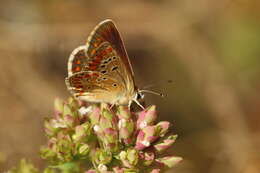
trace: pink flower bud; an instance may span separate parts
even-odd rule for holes
[[[149,109],[144,110],[141,112],[140,112],[137,122],[137,128],[140,129],[141,129],[148,125],[153,125],[153,124],[157,117],[156,108],[154,105],[148,108]]]
[[[166,166],[170,168],[174,166],[180,162],[181,160],[182,162],[182,158],[181,157],[171,156],[166,156],[168,157],[164,157],[162,158],[156,159],[157,162]]]
[[[172,135],[170,136],[166,139],[162,141],[161,141],[154,145],[155,150],[159,153],[160,153],[164,151],[170,147],[171,147],[171,146],[175,141],[177,137],[177,135]]]
[[[154,169],[150,172],[153,173],[160,173],[160,169]]]

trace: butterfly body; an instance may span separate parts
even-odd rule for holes
[[[81,100],[89,102],[103,102],[115,105],[130,105],[133,101],[137,101],[138,91],[134,81],[134,76],[132,68],[121,37],[113,21],[111,20],[105,20],[96,26],[89,36],[86,44],[75,49],[70,56],[68,63],[68,76],[65,80],[68,89],[73,95],[75,97]]]

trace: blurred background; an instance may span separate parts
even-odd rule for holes
[[[115,21],[123,38],[134,69],[137,85],[141,88],[154,83],[151,89],[165,93],[168,97],[162,98],[151,95],[146,95],[146,104],[157,104],[161,120],[169,120],[174,124],[173,132],[178,134],[179,138],[170,152],[184,158],[183,162],[168,172],[189,173],[256,173],[260,172],[260,57],[260,0],[220,0],[216,1],[202,0],[145,0],[113,1],[101,0],[97,1],[75,0],[48,0],[40,1],[30,0],[26,2],[10,0],[6,1],[1,0],[0,13],[0,149],[0,173],[16,165],[21,158],[26,158],[32,161],[38,167],[43,168],[45,164],[39,157],[39,148],[47,142],[43,132],[43,118],[53,114],[53,101],[55,97],[66,99],[69,95],[64,82],[67,72],[67,60],[73,49],[84,44],[89,34],[96,24],[105,19],[110,18]]]

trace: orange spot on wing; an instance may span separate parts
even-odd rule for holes
[[[91,55],[93,55],[96,51],[94,48],[91,52]]]
[[[84,91],[80,91],[79,94],[81,97],[84,93]]]
[[[95,61],[101,61],[103,59],[102,56],[96,56],[95,59]]]
[[[94,76],[98,77],[100,75],[97,73],[92,73],[92,76]]]
[[[88,68],[91,70],[96,70],[97,68],[97,66],[92,64],[90,64]]]
[[[82,61],[78,60],[74,63],[79,64],[81,64],[81,62]]]
[[[93,46],[96,47],[99,45],[96,43],[94,43]]]
[[[74,68],[74,71],[78,72],[79,71],[82,69],[78,66]]]
[[[90,66],[96,66],[100,64],[100,60],[96,60],[94,59],[90,64]]]
[[[89,78],[91,76],[89,74],[85,74],[84,77],[85,78]]]
[[[107,54],[106,50],[104,50],[101,52],[101,56],[103,56]]]
[[[106,50],[109,52],[107,53],[112,52],[113,48],[112,50],[112,47],[110,47]]]

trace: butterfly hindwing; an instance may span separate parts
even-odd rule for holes
[[[86,46],[79,46],[78,48],[74,49],[69,58],[68,65],[68,74],[69,76],[75,73],[82,71],[86,71],[86,67],[85,69],[87,63],[88,63],[89,59],[86,55],[85,53],[86,51]]]
[[[116,93],[121,93],[119,92],[123,90],[124,86],[122,83],[118,83],[115,79],[107,75],[95,72],[83,71],[75,73],[73,75],[67,78],[66,79],[66,84],[69,90],[76,98],[80,97],[84,97],[93,102],[107,102],[111,103],[115,98],[116,100]]]

